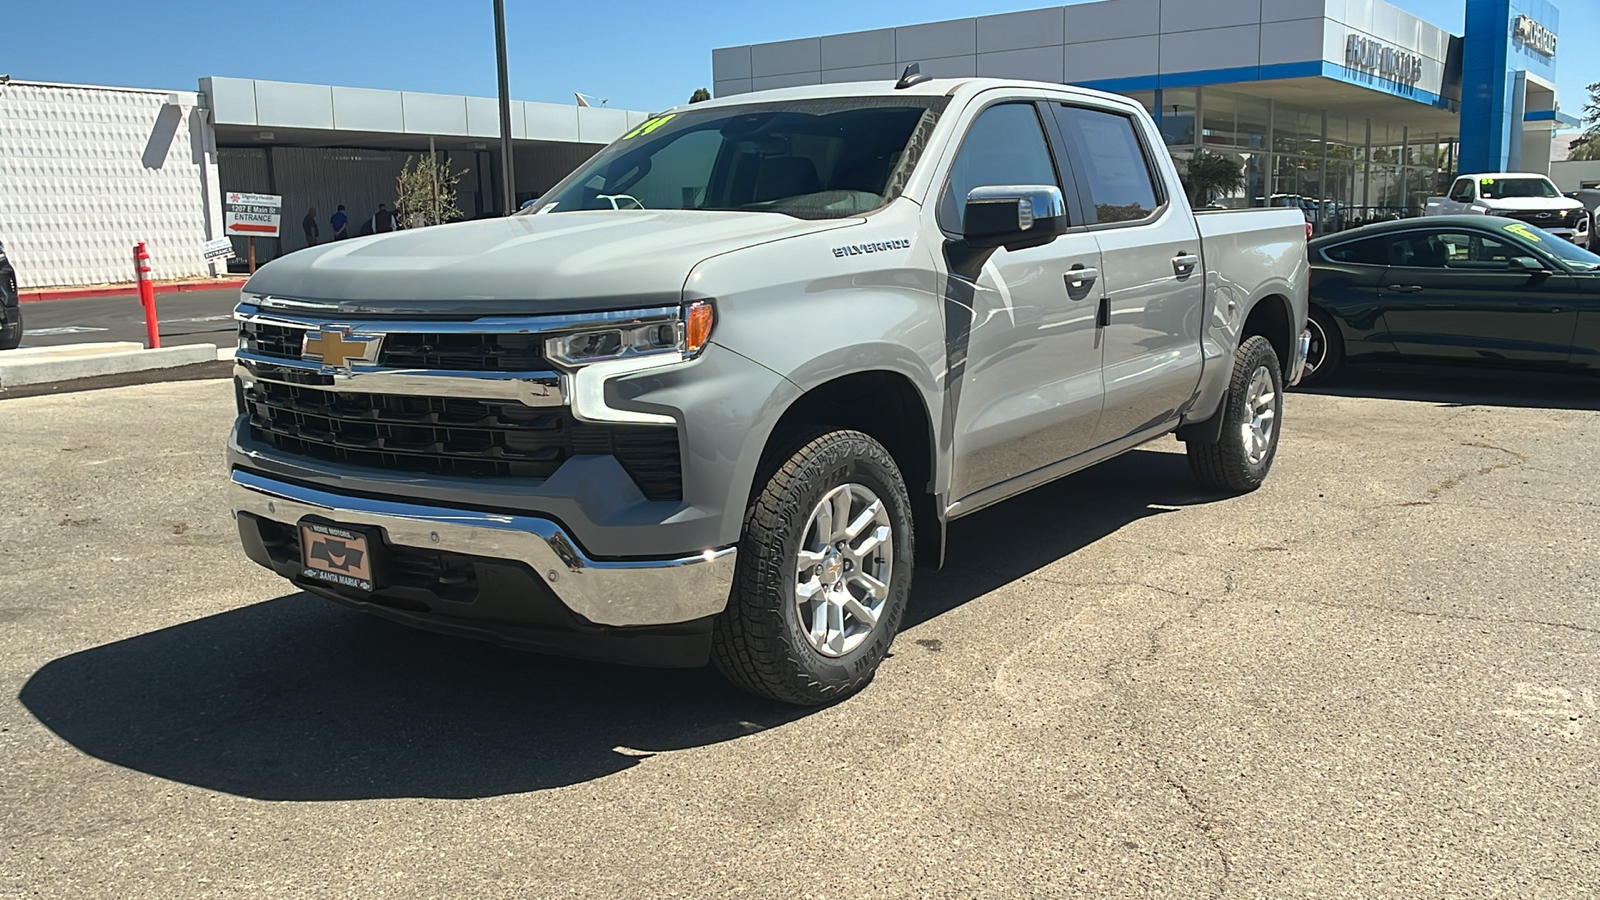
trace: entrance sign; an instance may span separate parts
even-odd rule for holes
[[[1535,52],[1552,59],[1556,54],[1558,38],[1556,34],[1537,21],[1526,15],[1521,15],[1514,21],[1513,38]]]
[[[235,256],[231,238],[223,237],[207,242],[203,247],[204,259],[209,262],[231,258]]]
[[[269,237],[278,237],[282,196],[274,195],[229,192],[224,197],[224,230],[229,235]]]
[[[1351,33],[1347,38],[1346,57],[1346,66],[1397,83],[1414,86],[1421,80],[1423,72],[1423,61],[1421,55],[1396,49],[1364,35]]]

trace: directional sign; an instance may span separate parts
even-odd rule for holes
[[[278,237],[282,196],[272,195],[229,192],[224,197],[224,220],[225,232],[230,235],[269,237]]]
[[[207,262],[235,257],[231,239],[227,237],[223,237],[207,242],[203,247],[203,255]]]

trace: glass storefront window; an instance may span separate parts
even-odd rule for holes
[[[1161,91],[1158,119],[1164,140],[1170,146],[1193,146],[1196,138],[1196,92],[1191,89],[1169,89]]]
[[[1273,148],[1275,152],[1321,157],[1322,128],[1321,113],[1304,110],[1279,104],[1274,115],[1273,128]]]
[[[1271,106],[1269,101],[1216,89],[1207,88],[1200,96],[1202,111],[1202,141],[1206,146],[1239,148],[1249,150],[1262,150],[1266,148]]]

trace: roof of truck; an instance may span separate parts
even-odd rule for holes
[[[851,97],[934,96],[950,96],[967,87],[975,91],[1002,87],[1065,91],[1102,97],[1126,103],[1133,102],[1122,96],[1066,84],[1009,79],[971,77],[967,78],[935,78],[897,89],[897,80],[884,80],[808,85],[737,94],[698,103],[673,107],[658,114],[749,104],[771,102]]]

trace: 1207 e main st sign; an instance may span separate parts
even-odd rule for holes
[[[224,196],[224,230],[226,234],[257,237],[278,237],[282,196],[275,195],[229,192]]]
[[[1374,39],[1358,34],[1350,34],[1347,39],[1346,66],[1391,81],[1414,87],[1421,79],[1423,71],[1423,61],[1420,55],[1396,49]]]

